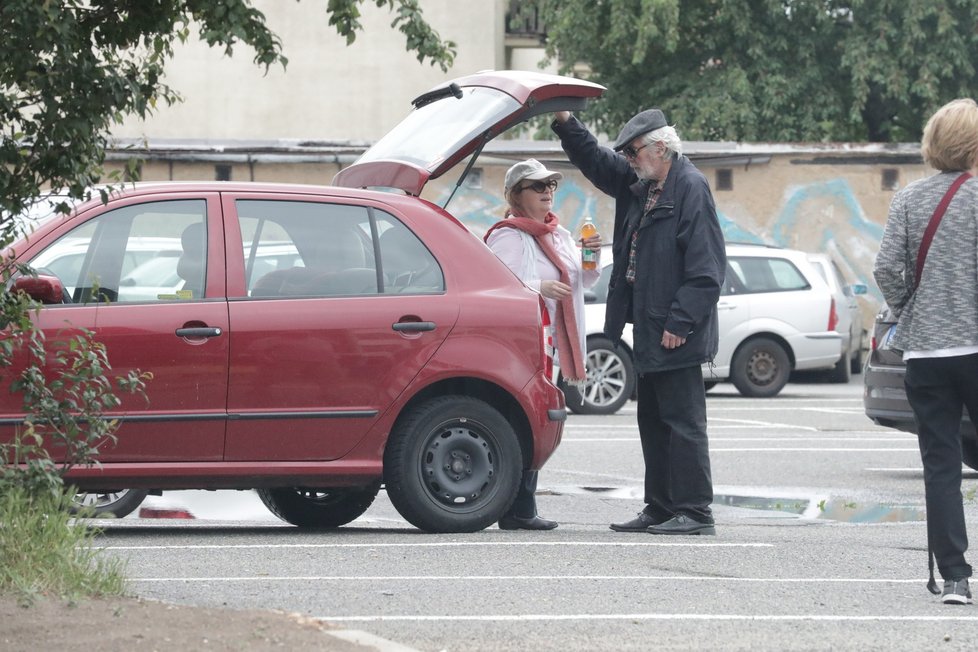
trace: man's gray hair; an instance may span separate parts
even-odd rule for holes
[[[674,126],[665,126],[647,133],[643,136],[642,140],[643,144],[651,144],[657,142],[661,142],[665,145],[666,149],[673,153],[673,158],[682,154],[683,147],[682,142]]]

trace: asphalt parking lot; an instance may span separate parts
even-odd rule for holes
[[[138,514],[110,523],[100,542],[129,561],[132,593],[179,604],[287,610],[370,634],[414,650],[644,650],[652,648],[785,650],[848,649],[968,649],[978,643],[978,614],[973,607],[946,607],[926,591],[927,561],[920,463],[914,436],[874,426],[862,413],[860,376],[847,385],[792,383],[775,399],[744,399],[731,386],[719,385],[708,394],[717,536],[669,538],[612,532],[607,525],[641,509],[642,464],[632,402],[615,416],[570,418],[561,447],[540,475],[540,513],[561,523],[556,531],[541,533],[488,530],[468,535],[429,535],[418,532],[399,517],[382,493],[373,507],[352,525],[330,532],[303,532],[276,521],[250,492],[177,492],[147,499],[143,509],[181,513],[188,518],[139,518]],[[965,504],[969,526],[978,528],[977,473],[965,473]]]

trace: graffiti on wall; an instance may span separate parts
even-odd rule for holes
[[[841,178],[794,185],[786,188],[776,213],[768,217],[752,214],[750,206],[718,206],[718,215],[727,242],[765,244],[829,254],[842,270],[849,282],[866,284],[868,291],[867,299],[874,304],[868,311],[873,312],[882,298],[872,278],[872,269],[884,226],[867,218],[849,182]],[[602,233],[611,234],[613,217],[611,200],[596,192],[590,184],[583,184],[572,178],[565,177],[555,194],[555,210],[563,225],[575,234],[587,215],[592,216]],[[501,192],[495,193],[481,189],[465,188],[452,199],[451,212],[480,237],[490,226],[503,217],[506,205]],[[449,196],[448,190],[438,199],[441,205]]]

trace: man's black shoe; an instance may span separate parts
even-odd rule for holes
[[[703,523],[695,520],[682,514],[678,514],[666,522],[648,527],[647,532],[654,534],[677,535],[716,535],[714,523]]]
[[[618,532],[647,532],[649,527],[661,524],[663,522],[656,519],[643,511],[638,513],[636,519],[621,523],[614,523],[610,525],[611,529]]]
[[[556,521],[544,519],[537,516],[526,518],[509,515],[501,517],[498,523],[499,528],[503,530],[516,530],[520,529],[531,530],[551,530],[559,526]]]

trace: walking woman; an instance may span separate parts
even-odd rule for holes
[[[888,306],[899,317],[891,345],[902,352],[907,365],[905,385],[917,426],[924,473],[928,545],[944,582],[942,601],[946,604],[967,604],[973,602],[968,579],[973,573],[965,558],[968,542],[962,500],[962,455],[960,433],[963,406],[967,408],[972,422],[978,424],[978,180],[973,178],[978,164],[978,105],[973,99],[957,99],[940,108],[926,124],[922,139],[923,160],[940,173],[914,182],[894,195],[873,273]],[[931,564],[929,590],[938,593]]]

